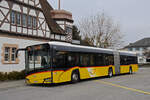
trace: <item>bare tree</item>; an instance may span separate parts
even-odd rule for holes
[[[73,36],[72,38],[75,40],[79,40],[80,41],[81,40],[80,31],[76,25],[73,25],[73,30],[72,28],[73,34],[72,32]]]
[[[112,19],[108,16],[107,16],[103,13],[101,14],[99,14],[92,16],[88,18],[84,18],[79,22],[78,26],[80,30],[82,39],[91,46],[93,46],[105,48],[115,48],[120,47],[120,45],[124,42],[122,41],[121,41],[123,36],[122,35],[120,31],[120,29],[119,25],[114,23]]]

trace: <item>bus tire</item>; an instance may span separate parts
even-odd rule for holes
[[[79,82],[80,78],[79,71],[78,70],[74,70],[72,73],[71,77],[71,81],[72,83],[76,83]]]
[[[129,74],[133,74],[133,71],[131,66],[129,69]]]
[[[108,76],[110,79],[113,75],[113,69],[111,68],[109,68],[108,72]]]

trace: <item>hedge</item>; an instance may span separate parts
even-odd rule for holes
[[[0,81],[14,80],[18,80],[26,78],[25,77],[25,71],[24,70],[20,72],[16,71],[10,72],[0,72]]]

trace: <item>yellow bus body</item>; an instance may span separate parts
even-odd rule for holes
[[[71,81],[71,76],[73,71],[77,69],[79,70],[80,77],[81,81],[83,79],[95,78],[96,77],[107,76],[108,74],[108,72],[109,68],[113,68],[113,73],[115,76],[115,66],[110,65],[110,66],[89,67],[77,67],[79,66],[71,68],[65,71],[63,70],[57,70],[52,72],[53,74],[52,76],[51,71],[45,71],[32,74],[31,74],[27,76],[26,77],[26,83],[29,84],[44,84],[59,83]],[[129,73],[129,70],[132,65],[132,70],[133,72],[137,72],[138,70],[138,64],[133,64],[131,65],[121,65],[120,68],[120,74]],[[52,82],[51,80],[52,78]],[[45,80],[46,79],[48,80]]]

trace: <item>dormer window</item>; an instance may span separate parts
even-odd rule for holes
[[[25,28],[27,25],[27,16],[28,15],[24,14],[22,16],[22,24]]]
[[[30,16],[28,16],[28,27],[32,28],[32,17]]]
[[[21,14],[19,13],[17,13],[17,21],[16,19],[17,23],[16,21],[17,25],[21,25]]]
[[[72,33],[72,28],[67,26],[66,29],[66,33]]]
[[[33,28],[36,28],[37,26],[37,21],[36,17],[33,17]]]
[[[138,47],[137,46],[136,51],[139,51],[141,49]]]
[[[132,48],[128,48],[129,51],[132,51]]]
[[[11,10],[11,15],[10,16],[11,22],[12,24],[25,27],[32,28],[36,29],[37,27],[37,18],[33,16],[28,15],[27,17],[27,14],[21,14],[20,12],[12,11]]]
[[[11,23],[14,24],[15,24],[16,20],[16,12],[12,11],[11,14],[10,18],[11,16]]]

